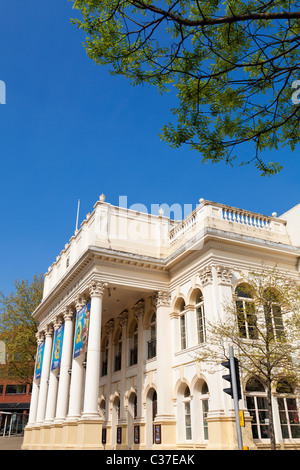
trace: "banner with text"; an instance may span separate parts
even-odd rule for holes
[[[45,342],[44,340],[38,347],[37,353],[36,364],[36,372],[35,376],[38,380],[41,376],[42,367],[44,354]]]
[[[54,340],[53,350],[52,357],[52,361],[51,370],[53,370],[59,367],[60,367],[62,350],[63,343],[64,329],[64,323],[55,331]]]
[[[74,357],[79,356],[82,352],[86,352],[87,349],[88,333],[90,310],[91,305],[89,301],[84,307],[77,312],[76,325],[75,330],[74,353]]]

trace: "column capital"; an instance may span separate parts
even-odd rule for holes
[[[154,301],[156,305],[156,308],[163,306],[165,307],[169,307],[171,304],[171,294],[167,291],[159,291],[155,293],[154,297]]]
[[[36,337],[37,343],[38,345],[42,343],[44,341],[45,337],[45,336],[43,331],[40,331],[36,333]]]
[[[45,337],[52,337],[53,335],[54,329],[52,323],[45,326],[44,331]]]
[[[216,266],[216,271],[219,285],[220,284],[231,285],[231,280],[233,275],[233,271],[231,268],[224,266]]]
[[[210,266],[208,266],[199,271],[200,285],[203,287],[209,284],[212,284],[213,280],[213,276],[212,267]]]
[[[89,288],[89,292],[91,297],[103,297],[106,286],[107,288],[108,283],[103,282],[94,280],[90,283]]]
[[[65,307],[65,308],[62,313],[63,318],[65,322],[68,321],[72,321],[73,319],[74,313],[72,308],[70,307]]]
[[[87,298],[85,294],[78,294],[75,299],[75,305],[76,311],[78,311],[83,307],[85,306],[87,302]]]
[[[54,330],[56,330],[62,325],[63,321],[61,315],[59,315],[55,317],[54,328]]]

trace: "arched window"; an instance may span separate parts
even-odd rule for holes
[[[136,321],[133,329],[132,346],[130,350],[130,366],[137,364],[138,352],[138,324]]]
[[[278,339],[282,337],[284,333],[284,329],[281,309],[280,302],[280,296],[279,292],[272,288],[267,288],[264,293],[264,310],[266,325],[267,332],[270,339]]]
[[[203,295],[202,293],[198,288],[195,300],[196,315],[197,321],[197,326],[198,342],[199,344],[204,343],[206,339],[205,320],[204,304]]]
[[[182,298],[179,306],[180,322],[180,332],[181,346],[181,350],[186,349],[187,345],[186,328],[186,318],[185,307],[185,303],[183,299]]]
[[[117,339],[117,341],[115,345],[115,358],[114,371],[117,371],[121,369],[122,355],[122,332],[120,329],[119,335]]]
[[[102,368],[101,375],[103,376],[107,375],[108,357],[108,338],[106,338],[104,345],[103,355],[102,364]]]
[[[296,397],[294,395],[294,391],[292,385],[288,381],[284,379],[278,382],[276,390],[279,416],[281,428],[282,438],[285,439],[300,438],[299,412],[298,414]]]
[[[150,324],[150,339],[148,342],[148,359],[150,359],[156,357],[156,313],[154,312],[151,317]]]
[[[192,433],[191,412],[191,403],[190,390],[188,386],[186,386],[184,393],[183,401],[184,409],[185,430],[185,434],[186,440],[191,440],[192,438]]]
[[[260,380],[256,377],[251,377],[248,381],[246,385],[246,394],[247,408],[252,418],[252,434],[254,439],[262,439],[269,438],[269,419],[267,407],[267,397],[264,386]]]
[[[255,339],[257,338],[257,321],[254,301],[252,297],[251,288],[248,284],[242,283],[237,286],[235,290],[236,300],[236,305],[238,325],[240,335],[244,338]]]

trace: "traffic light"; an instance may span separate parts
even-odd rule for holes
[[[239,372],[238,364],[238,360],[234,357],[232,359],[224,362],[220,364],[227,369],[229,369],[229,374],[225,375],[222,376],[223,379],[229,382],[231,386],[228,388],[224,388],[223,391],[227,394],[229,394],[233,399],[234,397],[234,393],[233,391],[234,387],[233,382],[235,379],[237,392],[238,400],[242,399],[241,398],[241,390]],[[233,371],[232,369],[233,366]]]

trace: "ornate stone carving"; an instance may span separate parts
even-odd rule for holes
[[[230,268],[222,266],[217,266],[216,269],[217,277],[219,285],[220,284],[224,284],[231,285],[231,281],[233,273],[233,270]]]
[[[103,297],[106,286],[107,288],[108,283],[106,283],[98,281],[92,281],[89,286],[89,290],[91,298],[92,297]]]
[[[155,294],[154,298],[154,302],[156,306],[156,308],[158,308],[162,306],[169,307],[171,304],[171,294],[167,291],[159,291]]]
[[[73,320],[74,314],[73,309],[70,307],[66,307],[63,311],[62,313],[64,321],[66,322],[67,321],[71,321]]]
[[[121,327],[126,326],[128,322],[128,311],[126,310],[122,312],[119,316],[119,323]]]
[[[105,327],[106,333],[108,336],[113,333],[114,329],[114,323],[115,323],[113,319],[111,320],[110,320],[106,323]]]
[[[135,316],[138,318],[144,315],[145,305],[144,300],[141,300],[137,302],[134,307],[135,311]]]
[[[212,283],[213,281],[213,275],[212,268],[211,266],[207,266],[200,271],[199,272],[200,283],[202,287]]]
[[[54,329],[52,323],[47,325],[46,326],[44,329],[44,331],[45,337],[50,336],[52,336],[54,331]]]
[[[78,294],[75,300],[75,303],[76,311],[79,311],[87,303],[87,299],[86,295],[82,294]]]

